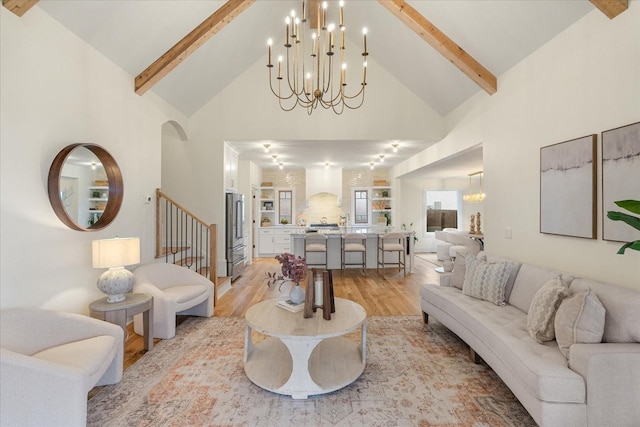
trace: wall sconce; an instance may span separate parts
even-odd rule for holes
[[[384,156],[385,158],[384,154],[380,154],[382,155],[379,155],[380,161],[381,163],[384,162]]]
[[[264,145],[263,143],[264,150],[267,154],[269,152],[269,148],[271,145],[267,143],[265,143]]]
[[[398,148],[399,144],[397,143],[393,143],[392,145],[393,149],[393,152],[396,153],[398,152]]]
[[[92,264],[93,268],[108,268],[108,270],[102,273],[97,282],[97,286],[101,291],[107,295],[107,302],[111,304],[125,300],[125,294],[131,292],[135,280],[133,273],[125,269],[124,266],[138,264],[140,261],[140,238],[116,238],[114,239],[93,240],[92,245]]]
[[[329,169],[330,164],[331,163],[327,162],[325,164],[325,169]]]
[[[375,163],[374,162],[370,162],[370,169],[373,170],[374,168]]]
[[[279,169],[280,169],[282,170],[284,165],[283,161],[282,163],[281,161],[279,164]]]
[[[276,154],[272,155],[273,161],[275,163],[277,162],[277,158],[278,156],[279,155]]]

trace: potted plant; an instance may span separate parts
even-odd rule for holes
[[[263,227],[267,227],[272,225],[271,220],[267,217],[262,217],[261,220],[261,226]]]
[[[638,217],[621,212],[615,211],[607,211],[607,217],[614,221],[623,221],[637,230],[640,230],[640,217]],[[636,200],[623,200],[621,201],[616,201],[615,204],[620,207],[628,211],[636,214],[640,214],[640,201]],[[638,251],[640,251],[640,240],[636,240],[631,242],[626,243],[618,250],[617,254],[623,254],[627,248]]]
[[[413,222],[411,222],[408,226],[404,223],[402,223],[401,228],[403,230],[412,232]],[[407,254],[410,254],[410,244],[409,246],[410,241],[410,237],[408,236],[406,237],[407,241]],[[418,241],[419,239],[416,233],[413,234],[414,246]]]

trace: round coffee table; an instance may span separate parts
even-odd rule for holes
[[[358,303],[335,297],[335,312],[327,322],[318,310],[312,318],[304,319],[303,312],[293,313],[277,306],[276,299],[266,300],[251,307],[246,314],[244,365],[246,375],[254,383],[260,387],[279,394],[290,395],[295,399],[305,399],[310,395],[324,394],[342,388],[356,380],[363,373],[366,363],[366,312]],[[361,327],[361,344],[342,336]],[[252,339],[252,330],[269,337],[256,343]]]

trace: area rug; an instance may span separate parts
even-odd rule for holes
[[[88,402],[88,426],[484,426],[536,426],[530,416],[496,374],[484,364],[475,365],[469,360],[468,347],[456,336],[434,319],[426,326],[420,316],[369,317],[367,325],[367,365],[361,377],[350,385],[338,391],[301,400],[265,391],[248,380],[243,369],[244,323],[243,318],[189,318],[179,326],[175,338],[162,341],[125,372],[120,384],[105,387]],[[351,339],[359,339],[359,334],[352,334]]]

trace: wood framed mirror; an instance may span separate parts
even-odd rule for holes
[[[103,147],[93,144],[84,144],[80,143],[70,145],[61,150],[54,159],[48,175],[48,193],[50,202],[57,217],[66,225],[72,229],[80,231],[96,231],[107,227],[116,217],[120,209],[123,198],[123,180],[121,171],[115,160]]]

